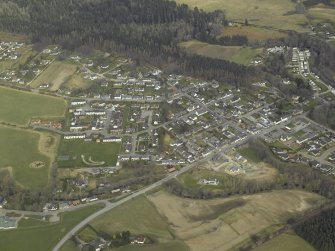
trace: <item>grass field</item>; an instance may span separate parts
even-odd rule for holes
[[[66,155],[71,157],[71,160],[67,161],[60,161],[59,164],[60,167],[82,167],[86,166],[82,160],[81,155],[84,155],[86,160],[88,160],[90,156],[92,160],[98,162],[105,162],[105,165],[114,166],[117,161],[117,156],[119,152],[120,148],[120,143],[106,143],[86,142],[82,140],[62,140],[60,146],[58,154],[62,156]]]
[[[17,182],[23,186],[34,190],[47,185],[51,151],[49,156],[41,153],[39,143],[42,132],[40,133],[33,131],[0,126],[0,167],[8,168]],[[35,167],[31,165],[37,161],[43,162],[44,166],[40,167]],[[48,149],[44,145],[44,154]],[[54,144],[47,147],[53,148]],[[56,138],[53,143],[56,144]]]
[[[332,9],[328,7],[326,8],[319,6],[321,7],[318,7],[310,8],[307,13],[307,17],[311,20],[312,23],[329,22],[335,24],[335,9]]]
[[[290,0],[247,0],[249,1],[241,0],[209,0],[205,1],[201,0],[177,0],[178,3],[183,3],[187,4],[191,7],[196,7],[208,11],[212,11],[218,9],[223,10],[228,18],[234,20],[242,22],[247,18],[250,24],[254,24],[262,26],[278,28],[279,29],[301,31],[307,31],[308,26],[301,26],[307,24],[307,17],[303,14],[284,15],[287,13],[295,10],[295,3]]]
[[[246,36],[249,40],[253,41],[258,40],[262,40],[273,39],[282,38],[287,36],[287,33],[277,31],[273,30],[267,29],[251,26],[246,26],[238,25],[240,26],[226,27],[222,28],[222,33],[218,36],[230,36],[237,35]]]
[[[133,234],[142,234],[148,236],[154,240],[154,244],[139,246],[127,246],[115,250],[126,251],[135,250],[148,251],[173,250],[184,251],[188,250],[187,246],[182,242],[174,238],[174,237],[168,224],[164,218],[159,214],[154,206],[146,197],[142,196],[135,199],[121,206],[116,208],[94,220],[90,225],[95,231],[102,232],[112,235],[121,231],[128,230]],[[81,238],[87,238],[92,234],[92,230],[87,227],[80,234]]]
[[[16,90],[10,88],[0,87],[0,121],[13,124],[22,125],[26,125],[32,117],[64,117],[67,105],[65,100],[58,98],[22,91]]]
[[[209,57],[227,60],[240,64],[248,65],[257,55],[261,54],[263,49],[254,49],[249,47],[235,46],[227,46],[213,45],[206,43],[194,40],[190,41],[179,44],[182,48],[191,53]]]
[[[56,91],[60,88],[62,84],[69,80],[74,73],[76,72],[77,68],[77,66],[73,64],[66,63],[58,61],[55,61],[47,67],[47,69],[42,72],[30,85],[35,88],[39,87],[41,84],[45,84],[46,83],[50,85],[50,90],[52,91]]]
[[[94,83],[88,80],[83,78],[80,74],[76,73],[69,77],[68,79],[62,86],[66,88],[71,90],[78,89],[87,89],[89,86],[90,88],[91,83]]]
[[[267,242],[253,250],[256,251],[284,251],[282,250],[289,251],[295,251],[299,250],[308,251],[315,251],[315,249],[300,237],[294,234],[288,233],[284,233]]]
[[[185,242],[193,251],[212,250],[228,250],[250,240],[250,235],[262,232],[269,232],[274,231],[282,226],[286,222],[287,218],[299,214],[312,206],[325,199],[315,194],[294,190],[285,190],[246,196],[235,196],[225,199],[203,200],[194,200],[177,197],[162,191],[150,195],[149,198],[154,204],[162,216],[167,219],[176,236]]]
[[[257,156],[255,151],[249,147],[244,147],[246,148],[242,148],[238,150],[238,151],[241,155],[249,160],[253,161],[253,162],[257,163],[261,161],[261,159]]]
[[[20,228],[11,230],[0,231],[0,242],[1,250],[23,250],[46,251],[50,251],[56,244],[59,239],[63,236],[72,228],[81,221],[94,212],[98,210],[101,207],[97,205],[66,213],[61,216],[61,222],[44,226],[34,227],[36,226]]]

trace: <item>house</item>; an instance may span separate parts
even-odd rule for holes
[[[138,236],[133,239],[135,240],[132,240],[131,244],[144,244],[146,240],[147,239],[143,236]]]
[[[64,135],[64,139],[68,140],[77,139],[84,139],[86,138],[86,134],[67,134],[69,135]]]
[[[122,138],[116,137],[107,137],[109,138],[105,138],[101,141],[104,143],[115,142],[121,142],[122,140]]]
[[[208,185],[215,185],[215,186],[219,184],[219,181],[215,178],[210,178],[208,179],[203,179],[203,184]]]

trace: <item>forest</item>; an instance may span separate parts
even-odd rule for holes
[[[317,215],[303,222],[296,226],[295,230],[297,234],[307,241],[319,251],[331,251],[335,250],[335,234],[334,236],[335,228],[335,209],[329,209],[325,211],[323,211],[318,215]]]

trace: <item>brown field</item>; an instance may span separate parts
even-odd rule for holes
[[[40,139],[38,144],[38,148],[39,152],[47,156],[51,159],[51,163],[52,162],[55,160],[59,145],[60,141],[60,135],[54,134],[47,132],[42,132],[44,133],[40,133]]]
[[[64,87],[71,90],[78,89],[86,89],[91,85],[89,80],[83,78],[81,75],[77,74],[73,74],[63,85],[63,87]]]
[[[217,251],[230,249],[249,240],[251,235],[266,231],[274,231],[282,226],[289,217],[300,213],[323,201],[324,198],[315,194],[302,191],[292,190],[285,190],[246,196],[236,196],[224,199],[204,200],[195,200],[182,198],[160,191],[148,197],[154,203],[160,214],[166,217],[177,237],[184,241],[192,250],[197,251],[209,250]]]
[[[287,33],[266,29],[251,26],[247,26],[237,25],[239,26],[228,27],[224,27],[221,32],[220,36],[230,36],[237,35],[246,36],[249,40],[253,41],[254,40],[262,40],[275,39],[282,38],[287,36]]]
[[[53,91],[57,91],[63,83],[67,81],[76,71],[77,70],[77,66],[75,65],[56,61],[49,65],[46,70],[41,73],[31,84],[32,87],[36,88],[40,86],[41,84],[45,84],[46,83],[51,85],[50,90]]]
[[[27,42],[29,41],[29,37],[25,35],[12,33],[4,32],[0,32],[0,41],[11,42]]]

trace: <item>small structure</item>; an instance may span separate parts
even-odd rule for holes
[[[210,179],[205,179],[203,180],[203,184],[208,185],[213,185],[217,186],[219,183],[218,179],[214,178],[208,178]]]

